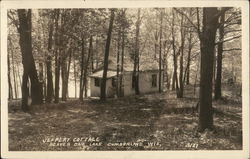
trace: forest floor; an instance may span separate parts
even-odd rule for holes
[[[31,113],[25,113],[20,110],[20,101],[13,101],[9,102],[9,151],[22,151],[75,150],[79,151],[84,150],[208,150],[238,150],[242,149],[242,109],[241,98],[232,97],[233,88],[223,91],[225,97],[221,100],[213,102],[215,131],[206,131],[203,133],[197,133],[198,114],[195,108],[198,99],[190,97],[193,96],[192,86],[186,88],[185,92],[185,97],[181,99],[177,99],[174,91],[169,91],[162,93],[126,97],[119,99],[109,99],[105,102],[101,102],[96,99],[85,99],[82,103],[77,100],[72,99],[58,104],[48,104],[33,106]]]

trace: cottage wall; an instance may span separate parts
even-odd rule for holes
[[[140,72],[139,79],[139,85],[140,93],[143,94],[149,93],[158,92],[159,88],[159,82],[158,84],[159,76],[159,71],[146,71],[144,72]],[[133,72],[125,72],[123,76],[124,92],[124,96],[134,95],[135,93],[134,87],[133,89],[132,86],[132,80]],[[111,78],[106,80],[106,96],[108,97],[112,97],[115,95],[116,91],[114,87],[112,85],[112,80]],[[94,97],[100,97],[100,87],[96,87],[95,84],[94,78],[91,78],[91,96]],[[157,75],[156,82],[157,86],[156,87],[152,87],[152,75],[155,74]]]
[[[159,82],[158,84],[159,78],[159,71],[146,71],[144,72],[140,72],[139,79],[139,87],[140,93],[144,94],[145,93],[150,93],[157,92],[159,89]],[[124,95],[126,96],[130,95],[134,95],[135,94],[135,90],[132,87],[132,77],[133,73],[131,72],[126,72],[124,75]],[[157,85],[156,87],[152,87],[152,76],[153,74],[157,74],[157,82],[156,80]],[[163,80],[162,78],[162,82],[163,84]]]
[[[135,90],[133,89],[132,88],[132,72],[125,72],[124,77],[123,75],[124,89],[124,96],[127,96],[135,94]]]
[[[100,87],[95,86],[95,78],[90,78],[91,80],[90,85],[91,89],[91,93],[90,91],[92,97],[100,97]],[[112,79],[107,79],[106,84],[106,95],[107,97],[111,97],[114,96],[115,92],[115,90],[112,86]]]

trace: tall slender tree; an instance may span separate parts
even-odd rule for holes
[[[120,41],[122,41],[121,48],[121,68],[120,83],[119,85],[120,89],[119,87],[120,96],[124,96],[124,90],[123,81],[124,65],[124,58],[125,44],[126,32],[125,34],[126,30],[126,25],[124,24],[127,24],[126,17],[126,9],[123,9],[122,12],[122,18],[123,22],[122,20],[123,24],[121,30],[122,30],[122,34],[121,36],[122,40]],[[128,25],[127,26],[128,28]]]
[[[177,60],[178,56],[176,55],[178,54],[176,48],[176,44],[175,33],[174,28],[175,30],[175,19],[174,21],[175,17],[174,10],[172,10],[172,21],[171,28],[172,42],[173,58],[174,68],[172,80],[172,90],[173,90],[177,89],[177,91],[179,87],[178,83],[177,72],[178,67]]]
[[[224,33],[224,29],[225,17],[225,13],[221,13],[223,14],[220,17],[219,37],[219,42],[217,48],[217,62],[216,60],[217,64],[215,65],[217,65],[215,86],[214,93],[214,99],[216,100],[220,99],[222,95],[221,94],[221,80],[222,76],[221,78],[222,68],[222,57],[223,49]]]
[[[183,62],[184,54],[185,38],[186,32],[184,26],[184,17],[185,16],[181,15],[181,29],[180,27],[181,31],[180,29],[181,39],[180,54],[180,59],[179,63],[180,67],[179,74],[179,83],[180,87],[178,88],[177,89],[177,96],[178,98],[182,98],[183,96],[184,87],[183,72]]]
[[[85,57],[84,59],[85,55],[85,38],[84,34],[82,34],[81,41],[81,46],[82,44],[81,49],[81,58],[80,71],[81,69],[80,78],[80,87],[79,92],[80,90],[79,94],[79,98],[82,102],[83,100],[83,93],[84,87],[83,80],[84,74],[83,76],[84,71],[83,73],[84,69],[84,65]]]
[[[159,83],[159,93],[163,92],[162,91],[162,29],[163,25],[162,27],[163,23],[163,11],[161,8],[160,13],[160,31],[159,35],[160,33],[159,37],[160,35],[159,39],[160,37],[159,42],[159,81],[158,79]]]
[[[53,91],[53,83],[52,66],[52,55],[51,57],[52,51],[52,40],[54,28],[54,24],[53,21],[50,21],[49,23],[49,27],[48,44],[48,52],[46,61],[47,73],[47,89],[46,102],[50,103],[52,101],[53,95],[54,94]]]
[[[107,77],[108,63],[109,55],[110,45],[112,33],[114,17],[115,17],[114,9],[111,9],[110,19],[108,33],[107,32],[107,37],[105,51],[104,60],[103,75],[101,83],[101,87],[100,90],[101,94],[100,99],[102,100],[106,100],[106,81]]]
[[[88,88],[87,81],[88,69],[89,67],[90,59],[93,54],[93,43],[92,45],[93,41],[93,35],[90,35],[89,46],[89,48],[86,63],[85,61],[84,71],[83,82],[83,86],[85,90],[85,91],[84,95],[86,99],[87,96],[87,86]]]
[[[10,74],[10,59],[9,54],[7,54],[7,58],[8,62],[7,60],[8,70],[8,80],[9,92],[8,99],[13,99],[13,92],[11,79]]]
[[[140,15],[141,9],[138,9],[137,16],[136,27],[135,44],[134,61],[133,77],[133,81],[131,81],[135,83],[133,84],[135,89],[135,92],[137,95],[140,94],[139,87],[139,53],[140,47],[139,43],[140,43],[139,39],[140,33],[140,27],[141,19]]]
[[[59,28],[59,20],[61,16],[60,15],[60,10],[58,9],[56,9],[56,11],[55,15],[56,13],[55,17],[56,15],[55,22],[55,48],[56,46],[55,51],[55,97],[54,102],[57,103],[59,102],[59,94],[60,84],[59,86],[60,82],[60,69],[61,59],[59,51],[60,53],[60,45]]]
[[[192,33],[193,32],[189,31],[188,44],[188,53],[187,60],[186,73],[186,77],[185,75],[186,79],[186,85],[189,85],[190,81],[190,68],[191,56],[192,46],[193,48],[192,43],[192,37],[193,39]]]

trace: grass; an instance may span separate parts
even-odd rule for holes
[[[72,150],[76,151],[87,150],[181,150],[238,150],[242,149],[242,132],[241,103],[226,99],[214,102],[212,103],[215,108],[214,119],[215,131],[206,131],[203,133],[197,133],[198,114],[194,107],[199,99],[193,97],[191,87],[185,91],[186,97],[181,99],[176,99],[174,90],[163,93],[126,97],[119,99],[109,99],[105,102],[93,99],[85,99],[83,103],[76,100],[71,100],[57,104],[46,104],[33,106],[30,114],[20,111],[20,102],[9,102],[9,151],[59,151]],[[58,146],[50,146],[50,142],[45,144],[42,140],[55,138],[69,138],[68,147],[62,144]],[[82,138],[84,142],[73,142],[78,138]]]

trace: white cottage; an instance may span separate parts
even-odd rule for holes
[[[139,79],[139,89],[141,94],[151,93],[158,92],[159,88],[159,82],[158,84],[159,76],[159,72],[158,65],[156,64],[150,64],[152,65],[146,64],[148,65],[142,65],[140,66]],[[125,96],[134,95],[135,93],[135,89],[133,85],[133,64],[124,64],[124,69],[122,77],[123,85],[122,94]],[[116,81],[117,79],[116,64],[111,61],[110,60],[107,73],[106,90],[106,96],[109,97],[114,97],[116,93]],[[100,91],[101,81],[103,74],[103,67],[100,67],[94,71],[94,73],[89,76],[90,78],[90,96],[93,97],[99,97],[100,95]]]

